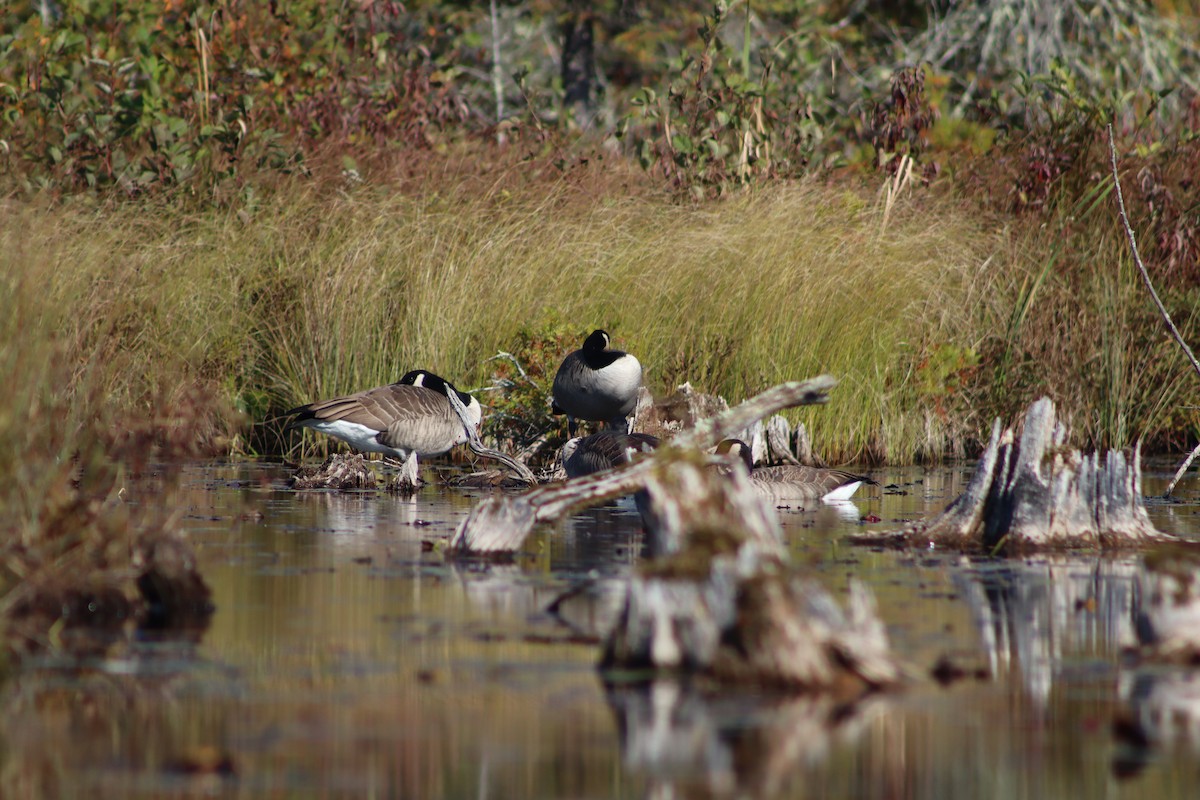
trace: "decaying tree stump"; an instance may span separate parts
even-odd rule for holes
[[[845,612],[818,584],[794,576],[779,537],[779,519],[751,488],[744,467],[735,465],[732,475],[719,475],[698,459],[655,460],[645,481],[652,518],[652,532],[668,555],[648,561],[635,571],[628,585],[624,608],[606,643],[601,666],[606,669],[632,669],[692,673],[724,683],[752,684],[802,690],[833,690],[855,696],[898,682],[902,672],[891,656],[884,628],[869,592],[855,581]]]
[[[1146,660],[1200,665],[1200,553],[1168,548],[1146,557],[1146,572],[1139,576],[1138,586],[1142,599],[1142,605],[1137,618],[1137,632],[1139,643],[1139,655]]]
[[[375,488],[377,484],[376,476],[363,455],[359,453],[349,454],[331,454],[319,467],[300,467],[293,475],[289,482],[289,486],[294,489],[332,489],[344,491],[355,489]]]
[[[1045,397],[1030,405],[1020,440],[1014,443],[1013,429],[1001,430],[999,419],[994,423],[990,441],[964,493],[933,520],[899,532],[852,537],[854,543],[902,546],[940,546],[965,550],[1016,551],[1044,548],[1121,548],[1175,540],[1152,526],[1143,504],[1141,492],[1140,449],[1136,447],[1130,460],[1121,451],[1083,455],[1066,447],[1067,428],[1056,420],[1053,403]]]
[[[675,436],[673,440],[659,449],[653,458],[645,458],[619,469],[587,476],[559,484],[538,487],[519,495],[491,496],[480,501],[460,525],[450,543],[448,552],[464,554],[492,554],[512,552],[518,549],[536,524],[552,522],[576,510],[633,492],[644,487],[649,473],[656,461],[679,458],[683,451],[711,447],[724,438],[735,435],[753,422],[787,407],[826,402],[828,391],[837,383],[830,376],[821,376],[807,381],[786,383],[772,388],[717,416],[697,421],[694,427]]]

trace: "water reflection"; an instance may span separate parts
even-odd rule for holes
[[[944,689],[926,681],[883,701],[850,709],[812,697],[708,694],[667,681],[640,688],[605,685],[596,671],[597,641],[620,605],[622,574],[638,561],[642,540],[637,513],[617,507],[594,509],[537,534],[510,564],[447,564],[436,550],[480,494],[434,488],[405,501],[382,493],[288,492],[280,467],[252,463],[194,467],[182,493],[183,522],[213,589],[217,612],[199,643],[138,643],[85,665],[46,662],[12,666],[0,689],[0,797],[177,795],[207,792],[233,796],[572,797],[706,796],[1079,798],[1193,797],[1200,786],[1196,670],[1160,667],[1118,668],[1120,648],[1133,643],[1142,559],[1059,557],[1001,561],[923,553],[876,552],[843,544],[848,532],[891,529],[939,511],[961,488],[970,469],[883,470],[873,476],[892,487],[856,497],[853,515],[826,508],[780,512],[796,561],[835,594],[854,576],[873,587],[896,649],[923,673],[943,652],[990,666],[992,681],[965,680]],[[1151,508],[1158,526],[1200,538],[1199,505]],[[196,775],[205,757],[218,766]]]
[[[1135,644],[1136,581],[1140,563],[1134,558],[1084,558],[1066,555],[1051,555],[1019,560],[963,559],[955,580],[970,607],[992,674],[1017,673],[1031,699],[1043,704],[1049,699],[1053,684],[1068,663],[1084,658],[1112,658],[1121,647]]]
[[[796,777],[798,770],[826,760],[835,745],[849,745],[861,736],[869,721],[887,707],[884,698],[870,698],[854,705],[840,704],[825,695],[776,696],[739,693],[708,694],[677,680],[661,680],[634,686],[606,685],[606,697],[617,722],[624,768],[648,777],[648,797],[772,797]]]
[[[1117,745],[1113,767],[1120,777],[1130,777],[1141,772],[1153,759],[1155,751],[1188,748],[1194,754],[1200,750],[1200,673],[1196,669],[1152,667],[1143,667],[1122,673],[1119,684],[1119,693],[1125,707],[1115,720],[1113,730]]]

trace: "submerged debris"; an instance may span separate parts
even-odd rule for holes
[[[1030,405],[1020,440],[1016,443],[1012,429],[1002,430],[997,419],[988,445],[964,493],[933,520],[899,532],[852,537],[854,543],[902,546],[940,546],[965,550],[1014,551],[1062,547],[1117,548],[1176,540],[1154,528],[1144,508],[1141,491],[1140,452],[1136,447],[1130,459],[1119,451],[1086,455],[1066,447],[1067,427],[1056,420],[1053,403],[1045,397]]]
[[[290,488],[302,490],[315,489],[333,489],[341,491],[376,488],[377,479],[364,456],[360,453],[348,454],[338,453],[328,456],[323,463],[316,467],[300,466],[289,481]]]

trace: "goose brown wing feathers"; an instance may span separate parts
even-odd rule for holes
[[[297,416],[294,425],[311,419],[326,422],[345,421],[381,431],[396,430],[402,423],[409,423],[424,417],[432,416],[449,420],[454,416],[444,396],[428,388],[401,384],[391,384],[340,397],[314,403],[288,412]]]

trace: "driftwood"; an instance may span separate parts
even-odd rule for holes
[[[612,471],[588,476],[563,483],[538,487],[519,495],[495,496],[482,499],[460,525],[449,545],[447,552],[465,554],[491,554],[512,552],[520,548],[535,525],[555,521],[576,510],[633,492],[644,487],[653,465],[660,460],[678,459],[683,451],[710,447],[742,430],[753,422],[787,407],[826,402],[828,391],[837,383],[830,376],[821,376],[807,381],[786,383],[772,388],[717,416],[698,421],[692,429],[680,433],[669,443],[660,448],[654,456]]]
[[[1120,548],[1175,540],[1169,535],[1157,531],[1149,520],[1141,495],[1140,447],[1135,449],[1130,460],[1121,451],[1083,455],[1066,447],[1067,428],[1056,420],[1053,403],[1045,397],[1030,405],[1019,442],[1015,442],[1012,429],[1002,431],[998,420],[994,423],[990,441],[964,493],[933,520],[899,532],[851,537],[855,543],[906,546],[939,546],[966,550],[1009,551],[1062,547]]]
[[[1138,585],[1142,603],[1137,619],[1137,632],[1139,644],[1139,655],[1146,660],[1200,665],[1200,556],[1195,552],[1169,548],[1146,557],[1146,573],[1139,576]]]

